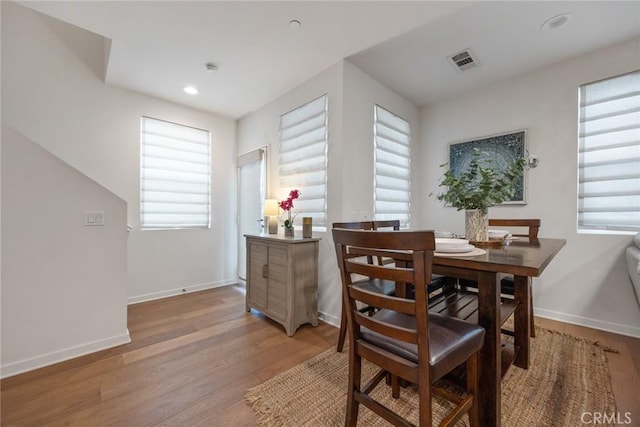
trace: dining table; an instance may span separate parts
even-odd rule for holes
[[[478,394],[480,427],[501,426],[501,379],[511,364],[527,370],[530,364],[530,304],[532,278],[539,277],[566,243],[566,239],[554,238],[536,238],[518,237],[497,245],[482,247],[468,255],[464,253],[434,253],[432,268],[433,272],[451,278],[472,280],[478,283],[477,293],[458,288],[450,293],[444,293],[431,299],[429,311],[437,311],[442,314],[455,316],[482,326],[486,330],[484,344],[479,353],[479,387]],[[506,273],[514,276],[514,299],[501,298],[499,279]],[[513,313],[513,343],[502,341],[502,325]],[[411,262],[411,253],[390,251],[384,255],[394,259],[397,265]],[[396,290],[397,297],[406,294],[406,289],[401,287]]]

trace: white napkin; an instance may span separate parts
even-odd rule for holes
[[[495,239],[502,240],[509,236],[511,234],[507,231],[503,230],[488,230],[488,235],[489,239]]]

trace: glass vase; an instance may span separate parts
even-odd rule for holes
[[[294,228],[292,227],[284,227],[284,236],[287,237],[294,237]]]

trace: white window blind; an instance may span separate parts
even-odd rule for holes
[[[141,198],[140,215],[142,228],[206,228],[210,226],[210,199],[211,175],[210,133],[207,131],[147,117],[142,117],[141,126]]]
[[[374,119],[374,135],[375,157],[374,162],[375,166],[374,181],[374,212],[375,220],[388,220],[399,219],[402,228],[410,227],[410,126],[407,121],[375,104]]]
[[[326,210],[327,126],[328,96],[324,95],[281,116],[280,123],[279,164],[279,183],[281,200],[287,197],[291,190],[298,189],[301,193],[300,198],[294,201],[294,207],[292,212],[300,217],[313,217],[313,227],[326,227]],[[299,224],[299,219],[293,223]]]
[[[640,71],[580,86],[579,151],[579,186],[578,209],[578,230],[640,231]]]

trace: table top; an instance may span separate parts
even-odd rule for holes
[[[521,237],[517,240],[513,240],[498,248],[485,248],[486,254],[470,257],[456,257],[434,256],[434,265],[466,268],[485,271],[499,272],[532,277],[538,277],[555,256],[566,243],[566,239],[546,238],[541,238],[531,241],[527,238]]]
[[[486,254],[472,256],[462,256],[457,253],[455,257],[435,255],[433,261],[434,269],[441,274],[445,274],[447,268],[451,268],[502,273],[524,276],[538,277],[555,256],[566,243],[566,239],[546,238],[535,239],[531,241],[527,238],[521,237],[517,240],[513,240],[498,248],[485,248]],[[381,255],[407,261],[411,260],[411,253],[399,251],[374,251],[371,255]],[[369,254],[367,250],[359,251],[364,255]]]

